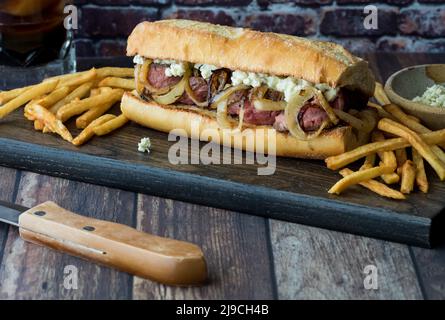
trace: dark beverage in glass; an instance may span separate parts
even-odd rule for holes
[[[0,72],[4,78],[0,79],[0,89],[30,82],[52,75],[74,71],[75,67],[75,54],[71,44],[72,40],[71,31],[65,29],[64,22],[65,18],[64,9],[71,0],[0,0]]]
[[[66,44],[68,39],[67,32],[64,27],[64,15],[63,11],[65,4],[65,0],[0,0],[0,64],[14,66],[33,66],[49,62],[63,57]]]

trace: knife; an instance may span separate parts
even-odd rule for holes
[[[22,239],[37,244],[41,245],[124,271],[128,273],[169,285],[195,285],[202,284],[207,277],[207,268],[202,250],[196,245],[190,243],[157,236],[144,233],[125,225],[90,218],[73,213],[60,207],[53,202],[46,202],[30,209],[21,206],[0,201],[0,221],[18,227]]]

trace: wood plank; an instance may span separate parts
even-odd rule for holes
[[[10,229],[5,249],[5,253],[0,270],[0,299],[123,299],[131,297],[131,276],[126,274],[93,264],[80,259],[47,249],[33,244],[27,243],[20,239],[17,229]],[[17,196],[17,203],[29,207],[48,200],[52,200],[69,210],[94,217],[131,225],[133,221],[135,197],[132,193],[29,173],[23,173]],[[64,268],[70,265],[78,267],[78,290],[68,290],[64,288]]]
[[[412,257],[415,263],[416,269],[424,295],[428,299],[445,299],[445,244],[442,245],[432,250],[417,248],[411,248]],[[386,59],[381,59],[380,62],[382,70],[388,68],[388,64],[398,67],[432,63],[445,63],[445,58],[439,56],[424,54],[426,55],[415,54],[411,55],[403,55],[395,57],[390,60]],[[385,73],[385,76],[390,76],[390,71]]]
[[[410,250],[407,246],[391,243],[304,226],[285,224],[278,221],[270,220],[271,235],[279,297],[291,299],[420,299],[424,298],[422,280],[417,278],[416,267],[411,259]],[[376,75],[377,80],[384,83],[389,75],[396,71],[399,64],[395,62],[394,55],[378,54],[370,54],[367,58]],[[365,266],[371,264],[377,266],[379,277],[379,290],[365,290],[363,284],[365,274],[363,273]],[[416,248],[415,251],[432,252],[431,250]],[[435,265],[433,273],[439,271]],[[410,62],[405,61],[404,65],[409,65]],[[294,268],[295,272],[288,272]]]
[[[343,233],[271,220],[270,225],[272,246],[275,263],[279,299],[422,299],[421,291],[407,246]],[[368,264],[377,266],[378,282],[378,290],[368,290],[364,288],[364,269]]]
[[[271,266],[271,257],[268,250],[268,236],[265,218],[242,215],[238,213],[159,198],[151,196],[139,195],[137,221],[138,229],[163,236],[171,237],[192,242],[201,246],[205,254],[209,272],[209,283],[202,287],[180,288],[168,287],[138,278],[134,278],[134,299],[269,299],[274,298],[274,290]]]
[[[19,171],[3,167],[0,167],[0,199],[4,201],[15,202],[14,196],[15,197],[14,191],[16,190],[16,185],[17,175],[20,175]],[[4,245],[5,247],[9,226],[4,223],[0,223],[0,263],[3,256]]]
[[[0,164],[47,174],[159,196],[273,218],[403,242],[426,246],[431,246],[430,235],[432,219],[444,209],[445,186],[435,178],[431,179],[432,190],[427,197],[420,193],[411,194],[407,201],[401,202],[382,198],[359,187],[351,188],[340,197],[328,194],[327,190],[339,179],[339,175],[326,168],[322,161],[281,158],[277,159],[277,169],[274,175],[257,177],[258,165],[245,164],[241,165],[178,165],[170,163],[167,154],[174,142],[168,141],[166,134],[146,129],[132,123],[108,137],[94,139],[86,146],[77,148],[52,135],[44,135],[34,130],[32,123],[23,119],[23,112],[19,111],[0,122]],[[140,138],[148,135],[153,143],[150,156],[139,153],[136,148]],[[113,64],[110,60],[96,60],[98,64]],[[185,192],[172,192],[171,184]]]

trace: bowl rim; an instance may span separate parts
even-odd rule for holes
[[[439,66],[437,65],[445,66],[445,63],[438,63],[434,64],[429,64],[417,65],[406,67],[392,74],[387,80],[384,87],[385,91],[391,100],[400,100],[398,101],[394,101],[398,104],[401,104],[402,107],[413,110],[420,111],[424,113],[427,113],[441,115],[445,115],[445,108],[436,107],[426,104],[419,102],[415,102],[404,97],[395,92],[392,86],[393,81],[396,77],[402,73],[406,72],[413,69],[425,68],[428,66]]]

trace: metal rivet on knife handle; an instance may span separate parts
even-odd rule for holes
[[[83,227],[84,230],[92,232],[93,231],[95,231],[95,228],[91,226],[87,226]]]
[[[34,215],[41,216],[45,216],[46,214],[46,212],[42,211],[38,211],[34,212]]]

